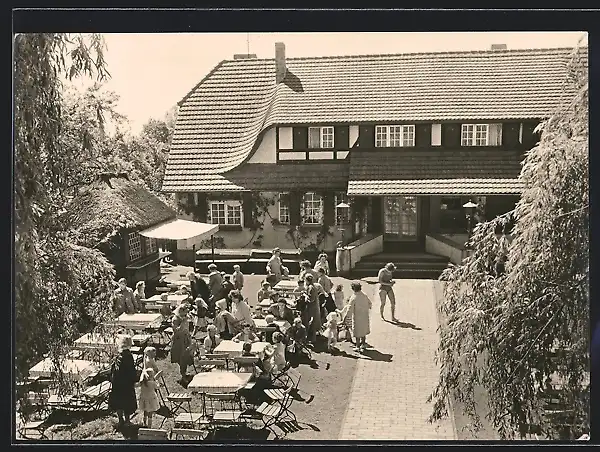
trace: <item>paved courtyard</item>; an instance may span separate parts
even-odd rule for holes
[[[436,313],[433,280],[396,280],[394,291],[397,301],[396,316],[402,324],[397,325],[383,321],[379,315],[379,303],[375,284],[363,284],[363,290],[374,300],[371,318],[371,333],[367,338],[367,343],[373,347],[359,360],[347,409],[343,422],[339,439],[360,440],[452,440],[457,438],[451,417],[435,424],[430,424],[427,420],[433,406],[425,402],[437,382],[438,368],[434,362],[434,355],[438,342]],[[386,306],[386,319],[391,319],[390,306]]]

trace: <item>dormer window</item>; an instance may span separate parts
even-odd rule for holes
[[[383,126],[376,126],[375,131],[375,147],[408,147],[415,146],[415,125],[385,125]]]
[[[500,146],[502,142],[502,124],[462,124],[461,135],[461,146]]]
[[[329,126],[327,127],[309,127],[308,132],[308,148],[315,149],[321,149],[334,148],[334,127]]]

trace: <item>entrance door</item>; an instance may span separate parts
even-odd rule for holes
[[[418,233],[417,230],[418,215],[417,208],[417,198],[413,196],[386,196],[384,199],[384,231],[386,239],[416,241]]]

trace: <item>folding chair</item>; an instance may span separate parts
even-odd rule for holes
[[[240,372],[240,368],[252,368],[261,359],[257,356],[241,356],[233,358],[234,367],[236,372]]]
[[[292,421],[296,422],[295,415],[291,417],[293,414],[289,409],[293,400],[288,391],[285,395],[283,400],[279,401],[265,402],[258,407],[255,411],[259,414],[265,428],[269,429],[275,436],[278,440],[281,437],[273,427],[280,423],[287,421]],[[280,427],[280,428],[286,437],[287,432]]]
[[[291,420],[296,421],[296,417],[294,413],[289,410],[293,400],[291,393],[295,386],[291,385],[284,389],[279,388],[265,389],[264,392],[270,399],[280,404],[282,409],[282,413],[281,416],[283,417],[287,416]]]
[[[157,391],[159,396],[160,402],[159,408],[155,413],[163,417],[163,419],[159,427],[160,428],[162,427],[167,418],[174,418],[170,408],[165,401],[163,394],[163,389],[168,396],[169,392],[161,370],[155,375],[155,379],[157,383]]]
[[[18,432],[22,438],[27,439],[47,439],[49,438],[45,435],[45,431],[49,426],[47,417],[40,420],[30,421],[26,422],[18,428]],[[27,435],[31,431],[36,431],[40,438],[33,438]]]
[[[167,430],[160,429],[138,428],[138,440],[154,441],[167,440],[169,439],[169,435]]]
[[[209,431],[205,429],[200,429],[178,428],[173,428],[171,432],[171,439],[180,440],[203,440],[207,438]]]
[[[210,402],[210,416],[211,424],[214,426],[232,425],[245,423],[245,419],[242,418],[244,411],[239,398],[236,393],[207,393],[205,396],[205,403]],[[215,404],[220,404],[219,410],[215,409]]]
[[[229,363],[230,359],[229,354],[225,353],[206,353],[202,358],[202,359],[215,360],[225,360],[227,371],[229,368]]]
[[[278,372],[272,374],[272,378],[271,380],[274,385],[277,383],[285,387],[287,386],[287,373],[291,366],[290,362],[286,362],[286,364],[283,369],[282,369]]]
[[[38,393],[30,391],[24,399],[23,404],[19,409],[21,418],[23,422],[21,426],[18,427],[18,432],[24,439],[35,439],[28,436],[28,432],[33,431],[37,432],[40,439],[47,439],[44,433],[48,425],[49,408],[47,404],[50,395],[46,393]]]
[[[72,409],[86,412],[93,411],[100,411],[102,407],[107,401],[112,386],[110,381],[105,381],[87,389],[78,395],[73,395],[67,403],[67,406]]]
[[[198,362],[198,368],[194,360],[194,367],[197,373],[199,368],[201,372],[208,372],[216,368],[226,368],[227,364],[226,360],[222,360],[214,359],[215,360],[207,359],[200,359]]]

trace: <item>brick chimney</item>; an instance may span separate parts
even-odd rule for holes
[[[287,69],[286,68],[285,44],[278,41],[275,45],[275,54],[276,76],[276,84],[282,82],[285,77]]]
[[[492,44],[491,46],[491,50],[507,50],[507,45],[505,44]]]

